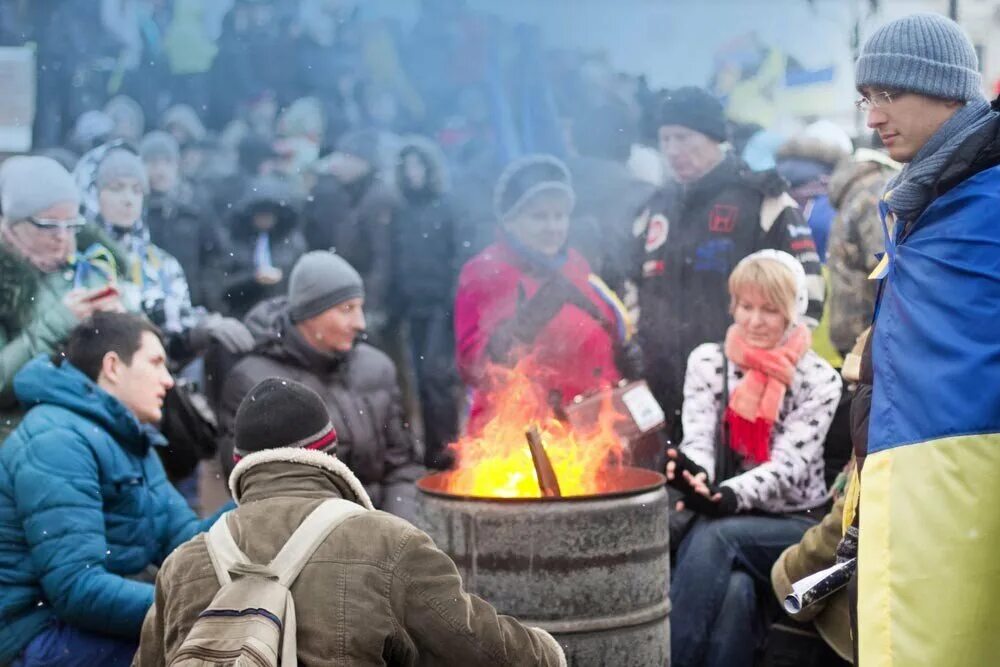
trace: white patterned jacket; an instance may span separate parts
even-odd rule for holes
[[[739,511],[757,510],[773,513],[786,513],[810,509],[823,503],[827,496],[824,474],[823,444],[839,402],[842,386],[840,375],[813,351],[809,349],[797,365],[792,384],[787,392],[771,435],[770,460],[755,467],[744,467],[743,472],[721,483],[737,492]],[[685,377],[683,413],[684,438],[680,448],[690,459],[707,470],[710,477],[714,475],[716,433],[722,412],[724,356],[720,343],[705,343],[694,349],[689,358]],[[743,373],[736,365],[729,363],[729,392],[733,392],[743,378]]]

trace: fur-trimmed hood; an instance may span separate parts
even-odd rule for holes
[[[0,321],[14,329],[20,329],[31,315],[40,280],[39,271],[0,242]]]
[[[312,467],[330,473],[343,484],[337,484],[338,491],[347,491],[352,497],[345,495],[345,499],[353,501],[370,510],[374,509],[373,503],[361,483],[345,464],[332,455],[317,451],[299,448],[275,448],[254,453],[242,458],[235,466],[229,478],[229,487],[235,502],[239,504],[245,490],[242,484],[244,476],[250,471],[274,463],[288,463]]]
[[[406,181],[403,166],[403,158],[407,153],[414,152],[420,156],[424,163],[427,170],[427,186],[432,193],[439,196],[449,191],[451,186],[446,160],[443,152],[435,143],[424,137],[417,135],[411,135],[403,138],[398,154],[395,177],[397,185],[401,192],[405,192],[405,185]]]
[[[837,163],[850,154],[840,147],[816,138],[800,136],[787,141],[779,148],[776,154],[776,160],[790,159],[795,158],[814,161],[826,165],[832,169]]]

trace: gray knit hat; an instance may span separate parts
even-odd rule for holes
[[[290,319],[294,322],[299,322],[316,316],[333,307],[350,299],[363,297],[364,293],[363,281],[360,275],[348,262],[338,255],[329,251],[313,251],[305,254],[297,261],[290,275],[288,301]]]
[[[179,145],[175,138],[170,134],[164,131],[156,130],[146,134],[139,146],[139,152],[140,156],[144,162],[150,162],[156,160],[166,160],[174,162],[178,162],[180,158],[180,150]]]
[[[14,156],[5,161],[0,169],[0,207],[5,218],[11,221],[23,220],[60,203],[70,202],[78,206],[80,201],[79,189],[69,172],[52,158],[40,156]]]
[[[134,179],[139,181],[142,185],[144,192],[148,192],[149,186],[147,174],[143,163],[139,156],[130,150],[119,148],[111,151],[101,160],[96,173],[95,181],[99,191],[104,189],[112,182],[119,179]]]
[[[569,170],[565,164],[553,155],[543,154],[535,154],[522,157],[510,163],[501,174],[494,189],[494,211],[498,219],[502,221],[515,216],[528,201],[542,192],[556,191],[565,194],[571,202],[571,206],[575,204],[575,195]]]
[[[922,94],[940,99],[966,101],[983,98],[977,55],[971,40],[955,22],[938,14],[918,13],[891,22],[879,28],[867,41],[856,64],[855,80],[857,89],[869,86]]]

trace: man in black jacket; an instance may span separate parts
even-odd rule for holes
[[[228,472],[233,466],[233,426],[237,408],[250,389],[263,379],[274,377],[295,380],[315,390],[326,404],[338,436],[338,456],[361,481],[376,507],[413,520],[416,506],[414,481],[423,474],[423,468],[415,462],[414,444],[405,422],[396,369],[391,360],[377,349],[357,340],[365,330],[364,291],[360,275],[342,258],[325,250],[303,254],[290,274],[288,295],[260,303],[246,318],[258,341],[255,349],[229,372],[222,394],[219,418],[224,435],[221,449],[223,468]]]
[[[632,229],[638,243],[632,273],[638,289],[639,341],[645,356],[646,373],[652,390],[671,422],[672,436],[679,441],[683,381],[688,355],[698,344],[722,340],[731,321],[727,285],[729,273],[742,258],[766,247],[786,251],[798,259],[806,270],[810,300],[807,316],[815,324],[821,316],[824,289],[819,260],[811,233],[783,180],[774,172],[753,172],[737,157],[725,149],[726,127],[722,105],[705,90],[687,87],[666,94],[659,115],[659,146],[676,179],[656,193],[642,210]]]
[[[450,458],[443,449],[457,437],[458,413],[456,394],[458,380],[455,365],[453,310],[458,271],[458,242],[454,207],[446,195],[447,175],[443,156],[431,142],[420,137],[411,137],[401,148],[396,169],[396,179],[401,195],[401,204],[393,222],[393,277],[390,299],[391,313],[406,322],[407,342],[420,400],[425,450],[425,464],[431,467],[446,467]]]

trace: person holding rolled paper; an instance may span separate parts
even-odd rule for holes
[[[683,411],[684,439],[679,448],[668,451],[667,480],[684,494],[675,510],[692,510],[698,516],[679,547],[671,589],[672,613],[672,666],[752,666],[756,643],[755,627],[758,584],[768,583],[771,567],[783,550],[798,540],[825,513],[828,494],[824,480],[823,443],[840,398],[842,380],[832,367],[810,349],[810,330],[801,322],[808,302],[804,269],[790,254],[765,249],[740,261],[728,279],[733,320],[724,342],[702,344],[691,353],[686,370]]]

